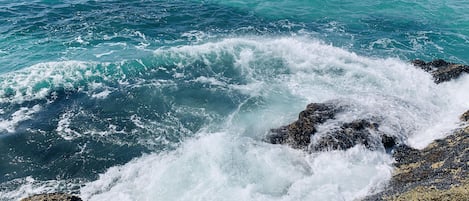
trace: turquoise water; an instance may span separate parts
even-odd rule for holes
[[[16,199],[37,193],[62,191],[79,194],[87,200],[270,200],[352,200],[377,191],[388,181],[392,173],[392,158],[385,153],[369,151],[360,146],[347,151],[335,151],[308,155],[284,146],[267,144],[263,140],[269,129],[290,123],[309,102],[337,101],[357,108],[320,127],[321,133],[351,119],[377,117],[382,119],[381,130],[420,148],[458,126],[458,115],[469,108],[468,97],[469,78],[465,76],[445,84],[435,85],[428,74],[410,66],[408,61],[417,58],[427,60],[442,58],[451,62],[469,63],[469,23],[468,4],[462,1],[294,1],[129,1],[0,1],[0,175],[0,200]]]

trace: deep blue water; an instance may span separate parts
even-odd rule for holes
[[[233,141],[246,138],[255,143],[263,143],[262,139],[268,129],[288,123],[310,101],[324,101],[334,98],[353,100],[365,105],[396,103],[396,112],[410,112],[401,116],[412,119],[399,120],[399,113],[389,118],[389,128],[405,136],[420,132],[425,125],[411,115],[427,115],[431,119],[446,110],[450,102],[431,90],[437,88],[423,72],[411,76],[398,73],[411,68],[405,62],[418,58],[426,60],[441,58],[454,62],[469,63],[469,5],[463,1],[374,1],[368,0],[354,1],[282,1],[186,0],[164,1],[136,0],[70,1],[66,0],[18,1],[0,0],[0,199],[14,199],[33,193],[59,191],[79,193],[91,199],[106,199],[94,196],[111,188],[89,194],[84,190],[89,182],[100,180],[99,174],[110,172],[109,168],[150,156],[170,155],[188,150],[186,142],[216,133],[231,131],[228,136],[238,136]],[[295,194],[282,188],[268,188],[254,192],[271,196],[267,200]],[[159,180],[165,179],[149,173],[148,178]],[[179,197],[168,195],[165,199],[185,200]],[[239,197],[250,201],[259,197]],[[125,199],[138,200],[131,196]],[[293,197],[301,200],[307,197]],[[447,89],[437,89],[449,93]],[[341,198],[327,197],[332,200]]]

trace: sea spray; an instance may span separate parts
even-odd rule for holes
[[[186,142],[182,147],[174,152],[166,154],[152,154],[133,161],[123,166],[111,168],[96,181],[88,184],[81,191],[81,196],[90,200],[105,200],[109,199],[130,200],[299,200],[317,199],[322,200],[351,200],[363,196],[379,187],[391,176],[391,157],[383,153],[369,151],[360,146],[345,152],[340,151],[315,154],[311,155],[282,146],[276,146],[258,142],[246,137],[237,137],[231,133],[212,133]]]
[[[443,137],[459,126],[458,116],[468,108],[468,77],[464,76],[436,86],[429,74],[410,65],[410,61],[417,58],[429,61],[438,58],[467,65],[468,22],[467,5],[457,1],[428,1],[424,2],[328,1],[220,1],[216,0],[166,1],[18,1],[4,0],[0,5],[1,29],[0,51],[0,200],[15,200],[37,193],[61,191],[78,194],[93,200],[119,197],[123,199],[174,200],[351,200],[379,190],[390,179],[392,159],[384,153],[370,151],[360,146],[348,150],[308,154],[280,145],[271,145],[265,142],[269,130],[292,122],[308,103],[334,101],[351,107],[317,129],[320,134],[352,120],[373,118],[380,121],[379,130],[420,149],[435,139]]]
[[[55,80],[47,90],[53,94],[57,86],[66,86],[87,99],[107,102],[133,90],[140,89],[148,90],[148,83],[160,92],[149,96],[162,101],[150,103],[158,105],[172,99],[168,112],[158,121],[139,117],[145,113],[124,112],[113,118],[100,120],[99,113],[93,113],[94,108],[85,105],[69,108],[58,119],[56,132],[65,140],[98,139],[102,142],[152,147],[176,145],[175,150],[157,151],[136,159],[126,165],[113,167],[94,181],[85,185],[80,192],[87,199],[106,199],[116,196],[123,200],[156,199],[166,200],[223,199],[272,200],[307,200],[315,197],[336,200],[357,198],[377,190],[390,178],[392,159],[385,153],[368,151],[359,146],[347,151],[328,152],[309,155],[283,146],[266,144],[263,139],[268,130],[291,121],[307,103],[338,100],[346,104],[353,105],[352,109],[328,123],[345,122],[359,118],[382,117],[380,130],[403,139],[420,137],[429,142],[440,135],[427,135],[427,130],[434,130],[441,134],[451,130],[458,118],[451,118],[466,107],[463,94],[466,78],[444,85],[436,85],[428,74],[404,61],[393,59],[368,58],[318,41],[300,37],[283,37],[263,39],[254,37],[224,39],[201,44],[158,49],[154,51],[154,56],[135,66],[124,64],[90,65],[76,65],[82,73],[69,75],[55,65],[35,66],[30,68],[49,73],[29,81],[40,83],[44,80]],[[51,98],[39,91],[25,90],[29,92],[3,99],[11,104],[19,104],[25,101],[48,100],[39,104],[45,107],[61,100]],[[203,126],[196,130],[177,116],[189,114],[205,120]],[[206,100],[204,96],[189,96],[194,89],[193,84],[200,92],[215,95],[228,101],[223,104]],[[7,74],[6,79],[22,81],[24,70]],[[104,92],[102,88],[117,90],[100,99],[96,99],[96,94]],[[173,136],[194,136],[195,139],[185,139],[179,146]],[[78,125],[82,120],[91,119],[96,124]],[[124,127],[118,122],[124,120],[128,126]],[[147,136],[159,136],[151,140]],[[128,134],[139,137],[127,138]],[[183,99],[174,99],[171,94]],[[327,126],[319,129],[327,131]],[[90,78],[97,81],[88,82]]]

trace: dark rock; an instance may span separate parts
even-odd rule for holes
[[[397,146],[394,150],[395,163],[396,169],[390,183],[383,192],[368,197],[363,200],[412,200],[416,199],[421,200],[469,200],[469,127],[455,131],[454,134],[440,140],[437,140],[422,150],[417,150],[404,145]]]
[[[366,120],[356,120],[349,123],[345,123],[337,129],[330,131],[324,136],[312,143],[311,148],[312,151],[339,150],[343,150],[351,148],[358,144],[362,144],[369,149],[374,150],[384,147],[385,148],[390,148],[394,146],[396,142],[395,138],[380,133],[378,129],[379,125],[376,123]]]
[[[451,64],[452,63],[449,63],[441,59],[436,59],[438,60],[435,60],[431,62],[428,63],[428,64],[437,68],[444,67]]]
[[[395,137],[391,136],[389,136],[384,134],[382,135],[381,136],[381,141],[385,149],[390,149],[394,148],[397,144],[397,141]]]
[[[462,120],[460,121],[467,122],[469,123],[469,110],[467,111],[462,115],[461,115],[460,119]]]
[[[272,129],[267,141],[274,144],[288,144],[293,147],[299,149],[306,149],[311,142],[311,135],[317,132],[316,126],[323,123],[329,119],[333,119],[336,113],[342,109],[335,104],[329,103],[313,103],[308,105],[306,109],[299,114],[298,120],[286,126],[283,126],[277,129]]]
[[[396,146],[393,151],[393,158],[394,156],[396,163],[393,165],[398,166],[405,164],[414,163],[421,159],[419,158],[420,154],[420,151],[404,144],[401,145],[397,146]]]
[[[458,78],[461,74],[465,73],[469,73],[469,67],[468,65],[458,64],[447,62],[441,59],[438,59],[427,63],[421,60],[413,60],[412,63],[415,66],[421,68],[426,71],[431,73],[434,78],[435,83],[439,83],[447,81]]]
[[[434,69],[430,66],[432,65],[426,65],[428,64],[424,61],[420,60],[414,60],[411,62],[414,66],[419,67],[427,72],[429,72],[433,70]]]
[[[329,120],[334,119],[336,114],[342,112],[345,106],[340,106],[335,103],[313,103],[308,105],[306,109],[299,114],[298,120],[286,126],[271,130],[267,138],[267,141],[274,144],[288,144],[294,148],[312,151],[343,150],[350,148],[358,144],[361,144],[372,150],[384,147],[386,149],[392,148],[397,143],[395,138],[382,133],[378,130],[379,124],[369,120],[356,120],[348,123],[344,123],[337,128],[329,131],[316,138],[312,144],[311,137],[317,133],[317,127]]]
[[[68,194],[62,193],[50,193],[48,194],[40,194],[36,195],[26,198],[21,199],[21,201],[82,201],[82,199],[80,197]]]

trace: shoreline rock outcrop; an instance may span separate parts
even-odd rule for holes
[[[290,124],[271,130],[266,140],[273,144],[287,144],[294,148],[312,152],[332,150],[345,150],[360,144],[371,150],[380,149],[391,150],[396,162],[395,164],[396,169],[390,182],[384,190],[375,194],[362,199],[367,201],[386,200],[397,200],[401,201],[414,200],[469,200],[469,110],[460,117],[461,121],[466,122],[466,127],[457,130],[451,135],[443,139],[437,140],[422,150],[417,150],[398,142],[396,138],[379,131],[379,123],[371,119],[357,119],[350,122],[341,123],[338,127],[330,130],[321,136],[317,137],[318,127],[329,120],[333,120],[337,115],[345,110],[347,106],[331,102],[324,103],[311,103],[299,115],[298,119]],[[430,73],[437,84],[460,77],[464,73],[469,73],[469,65],[451,63],[440,59],[428,63],[421,60],[413,60],[412,64]],[[64,193],[49,193],[47,194],[40,194],[21,199],[21,201],[83,201],[80,197]]]
[[[439,84],[439,83],[451,80],[451,79],[455,79],[462,75],[464,73],[469,73],[469,66],[467,65],[453,63],[440,59],[429,62],[422,61],[423,60],[418,60],[413,60],[411,63],[415,66],[420,68],[428,72],[433,76],[435,83]]]
[[[297,120],[285,126],[270,130],[270,134],[267,137],[267,141],[273,144],[287,144],[293,148],[311,151],[320,151],[351,148],[357,144],[361,144],[372,150],[383,147],[387,150],[391,149],[398,143],[396,138],[388,135],[379,131],[379,123],[371,119],[357,119],[350,122],[345,122],[337,128],[330,131],[325,135],[318,138],[313,143],[312,138],[317,132],[318,126],[325,123],[326,121],[334,119],[336,115],[344,110],[346,106],[331,102],[324,103],[312,103],[307,106],[305,110],[301,111]],[[467,65],[452,63],[439,59],[430,62],[426,62],[421,60],[413,60],[411,63],[415,66],[420,68],[430,73],[434,78],[436,84],[458,78],[464,73],[469,73],[469,66]],[[469,113],[467,113],[460,118],[469,119]]]
[[[334,118],[337,112],[338,112],[342,109],[335,104],[329,103],[312,103],[307,105],[306,109],[300,112],[297,120],[290,124],[276,129],[271,129],[271,132],[267,140],[268,141],[273,144],[287,144],[294,148],[301,149],[307,149],[307,148],[311,142],[311,136],[317,132],[317,125],[321,124],[329,120]]]
[[[267,141],[274,144],[287,144],[294,148],[312,152],[339,149],[347,149],[360,144],[372,150],[382,147],[391,152],[396,161],[394,165],[396,169],[390,182],[383,191],[362,199],[368,201],[385,200],[469,200],[469,110],[461,115],[460,119],[465,125],[443,139],[436,140],[428,146],[422,150],[416,150],[404,144],[398,143],[395,138],[379,131],[379,122],[367,119],[357,119],[351,122],[346,122],[318,137],[317,135],[318,127],[329,120],[333,120],[337,115],[345,110],[347,106],[341,106],[330,103],[310,103],[305,110],[300,113],[298,119],[290,124],[270,131]],[[413,60],[412,64],[430,73],[437,84],[459,78],[462,74],[469,73],[469,65],[451,63],[440,59],[429,62],[425,62],[421,60]]]
[[[396,161],[395,165],[396,169],[392,178],[385,190],[377,194],[365,198],[366,201],[389,200],[469,200],[469,126],[456,130],[452,135],[443,139],[437,140],[422,150],[416,150],[404,145],[396,148],[393,155]]]
[[[79,197],[74,195],[63,193],[47,193],[45,194],[41,194],[35,195],[25,198],[21,199],[21,201],[81,201],[83,200]]]
[[[306,151],[310,151],[343,150],[351,148],[358,144],[362,144],[369,149],[373,150],[382,148],[389,149],[396,145],[397,143],[395,138],[379,131],[379,124],[371,119],[359,119],[349,122],[342,123],[336,128],[330,130],[318,137],[316,137],[318,125],[319,126],[329,120],[334,119],[336,115],[344,111],[348,107],[332,102],[324,103],[312,103],[307,106],[306,109],[299,113],[298,119],[290,124],[276,129],[271,129],[270,133],[267,137],[267,141],[273,144],[287,144],[292,147],[298,149],[302,149]],[[311,139],[315,136],[314,140]]]

